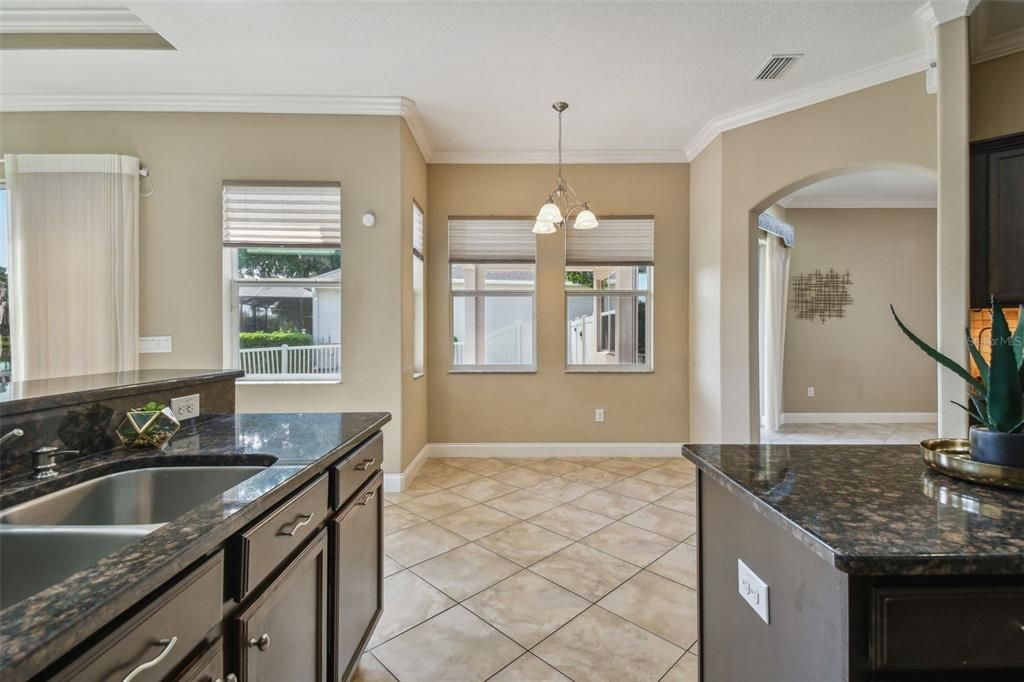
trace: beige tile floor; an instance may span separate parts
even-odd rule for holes
[[[767,444],[916,444],[923,440],[936,437],[937,424],[931,423],[816,423],[812,424],[785,424],[776,431],[761,430],[761,442]]]
[[[431,459],[404,494],[385,494],[385,610],[354,679],[361,682],[549,682],[691,682],[697,679],[697,630],[695,476],[693,465],[681,458]]]

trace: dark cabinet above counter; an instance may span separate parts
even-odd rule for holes
[[[1024,132],[1012,135],[972,143],[970,161],[970,257],[971,279],[970,301],[973,308],[986,307],[992,295],[1003,305],[1024,304],[1024,185]]]

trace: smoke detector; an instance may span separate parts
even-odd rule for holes
[[[803,54],[773,54],[761,68],[755,76],[754,80],[779,80]]]

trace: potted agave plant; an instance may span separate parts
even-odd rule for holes
[[[1024,467],[1024,305],[1015,332],[1011,332],[1002,308],[992,299],[991,361],[987,362],[966,329],[965,333],[968,350],[979,370],[981,377],[974,377],[967,369],[928,345],[906,327],[890,306],[899,327],[908,338],[937,362],[965,380],[969,387],[971,407],[953,402],[971,415],[982,425],[971,426],[969,435],[971,459],[1003,466]]]

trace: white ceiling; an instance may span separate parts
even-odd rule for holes
[[[899,171],[873,171],[849,174],[821,181],[798,190],[779,202],[784,208],[926,208],[935,207],[937,203],[937,179],[926,175]]]
[[[696,150],[717,119],[720,128],[744,122],[745,111],[774,101],[774,113],[836,94],[837,89],[861,87],[924,69],[921,37],[913,15],[920,0],[842,2],[827,0],[735,2],[392,2],[145,0],[123,4],[176,47],[176,51],[87,50],[6,50],[0,56],[0,92],[7,110],[46,94],[68,103],[81,95],[107,95],[124,102],[138,96],[211,95],[311,96],[406,97],[415,102],[425,134],[439,159],[547,160],[554,145],[556,120],[549,104],[562,98],[572,105],[565,117],[565,147],[584,159],[604,156],[653,160],[684,159],[687,146]],[[755,82],[751,79],[771,53],[806,53],[779,82]],[[62,1],[58,6],[111,5],[110,0]],[[26,6],[7,0],[2,7]]]

